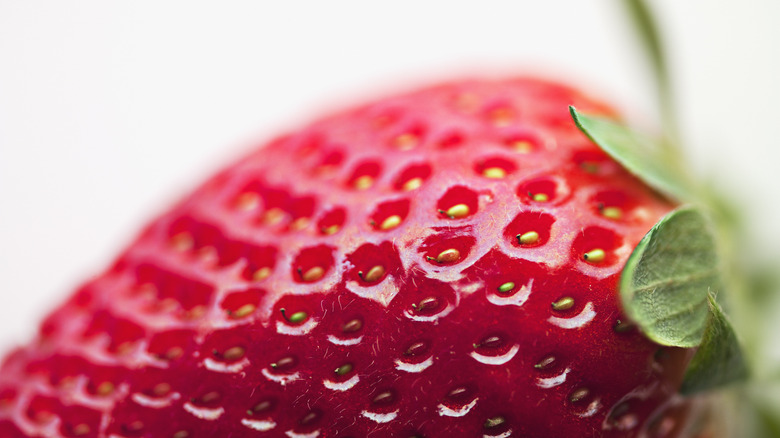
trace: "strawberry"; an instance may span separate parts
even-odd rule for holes
[[[565,86],[533,79],[453,82],[375,102],[322,120],[273,141],[216,175],[168,212],[152,222],[105,272],[88,282],[45,320],[35,341],[7,356],[0,375],[0,436],[93,437],[453,437],[662,437],[690,436],[693,405],[676,394],[694,349],[660,347],[644,337],[624,316],[616,289],[621,271],[637,242],[674,206],[631,175],[580,132],[569,115],[568,105],[613,118],[612,110]]]

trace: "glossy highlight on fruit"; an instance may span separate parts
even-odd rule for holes
[[[656,221],[674,207],[623,169],[577,130],[567,107],[612,117],[612,110],[567,87],[534,79],[453,82],[382,100],[326,118],[273,141],[224,170],[149,225],[106,271],[85,284],[43,322],[37,339],[6,357],[0,376],[0,436],[93,437],[487,437],[691,437],[687,412],[692,407],[676,395],[692,350],[658,347],[627,323],[616,291],[620,273],[633,248]]]

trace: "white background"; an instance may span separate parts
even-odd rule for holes
[[[356,0],[239,2],[149,1],[0,1],[0,351],[29,338],[39,320],[83,279],[100,271],[145,222],[188,188],[260,141],[332,109],[397,90],[464,75],[538,73],[565,80],[613,102],[637,121],[652,126],[656,118],[651,76],[616,0],[518,1],[411,1],[373,2]],[[767,255],[780,255],[780,157],[778,139],[780,82],[780,2],[769,0],[651,0],[663,24],[687,149],[697,173],[734,192],[742,202],[757,246]]]

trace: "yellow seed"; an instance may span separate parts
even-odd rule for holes
[[[422,178],[416,177],[411,179],[410,179],[403,184],[402,189],[405,191],[410,191],[414,190],[418,188],[422,185],[423,181]]]
[[[176,346],[178,347],[173,347],[167,350],[164,355],[164,358],[170,360],[175,360],[183,356],[184,352],[183,348]]]
[[[112,383],[107,381],[106,382],[102,382],[96,389],[96,393],[101,396],[106,396],[110,394],[114,391],[115,387],[116,386]]]
[[[532,199],[537,202],[545,202],[549,201],[549,197],[547,194],[543,193],[535,193],[537,194],[533,194]]]
[[[333,224],[327,227],[322,228],[322,233],[326,235],[332,235],[339,231],[340,227],[341,226]]]
[[[256,193],[251,192],[247,192],[242,194],[236,199],[235,204],[235,208],[242,211],[248,211],[256,209],[259,205],[260,201],[260,196]]]
[[[267,278],[271,275],[272,271],[270,267],[262,267],[254,272],[252,276],[253,281],[261,281]]]
[[[380,230],[388,230],[397,227],[403,221],[399,215],[391,215],[382,221],[380,225]]]
[[[232,361],[237,360],[243,357],[245,353],[245,348],[238,346],[227,349],[223,354],[223,358],[228,361]]]
[[[603,249],[597,248],[585,253],[583,256],[584,260],[593,263],[598,263],[602,262],[605,258],[606,254]]]
[[[563,311],[571,309],[574,305],[574,299],[570,297],[563,297],[557,301],[552,303],[552,308],[557,311]]]
[[[410,133],[406,133],[400,135],[395,138],[394,143],[397,148],[401,150],[408,150],[416,147],[419,142],[419,138],[414,134]]]
[[[293,230],[301,230],[307,227],[310,221],[311,220],[307,217],[300,217],[296,219],[290,224],[290,229]]]
[[[530,231],[525,233],[517,235],[516,237],[521,245],[530,245],[538,242],[539,238],[539,234],[534,231]]]
[[[370,188],[374,183],[374,178],[369,175],[362,175],[354,180],[353,187],[358,190],[365,190]]]
[[[588,396],[590,392],[588,389],[584,388],[580,388],[571,393],[569,399],[572,403],[576,403],[584,399]]]
[[[622,218],[622,210],[618,207],[604,207],[601,211],[601,213],[604,217],[615,220],[618,220]]]
[[[89,426],[84,423],[82,423],[72,428],[72,434],[76,436],[83,436],[89,434],[91,430]]]
[[[469,215],[470,209],[468,205],[464,204],[457,204],[447,209],[445,213],[448,217],[456,219],[465,217]]]
[[[439,263],[450,263],[459,260],[460,256],[460,252],[454,248],[449,249],[445,250],[438,254],[435,260]]]
[[[171,390],[171,386],[167,383],[163,382],[154,386],[152,389],[153,394],[159,397],[168,394]]]
[[[363,280],[367,282],[373,282],[377,281],[383,277],[386,271],[384,266],[380,265],[375,265],[363,276]]]
[[[184,430],[180,430],[173,434],[172,438],[188,438],[190,435],[188,431]]]
[[[268,210],[264,213],[263,218],[263,222],[267,225],[275,225],[279,223],[283,220],[285,215],[284,211],[279,208],[274,207]]]
[[[192,249],[194,245],[194,241],[192,235],[187,232],[183,232],[177,234],[171,238],[171,244],[176,251],[183,252],[188,251]]]
[[[183,317],[186,319],[192,320],[200,318],[205,315],[207,310],[205,306],[199,305],[194,307],[184,314]]]
[[[498,167],[492,167],[484,169],[482,173],[484,177],[492,179],[501,179],[506,177],[507,173],[505,169]]]
[[[230,313],[233,318],[243,318],[251,314],[256,310],[256,305],[249,303],[240,307],[234,311]]]
[[[498,108],[492,111],[491,110],[489,117],[493,124],[499,126],[503,126],[507,125],[512,121],[513,117],[513,111],[508,108]]]
[[[301,276],[302,280],[306,282],[312,282],[320,280],[324,275],[325,271],[323,267],[319,266],[315,266],[302,273]]]
[[[518,140],[513,142],[512,143],[512,147],[516,152],[526,154],[524,153],[528,153],[532,151],[533,147],[532,143],[526,140]]]

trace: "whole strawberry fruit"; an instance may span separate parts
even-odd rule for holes
[[[564,86],[530,79],[450,83],[383,100],[323,120],[271,142],[219,174],[150,225],[108,270],[82,287],[44,322],[36,340],[7,357],[0,375],[0,435],[60,437],[450,437],[670,437],[691,435],[689,404],[676,395],[693,350],[658,347],[626,321],[616,289],[620,272],[636,244],[673,206],[618,165],[576,128],[567,106],[610,117],[611,110]]]

